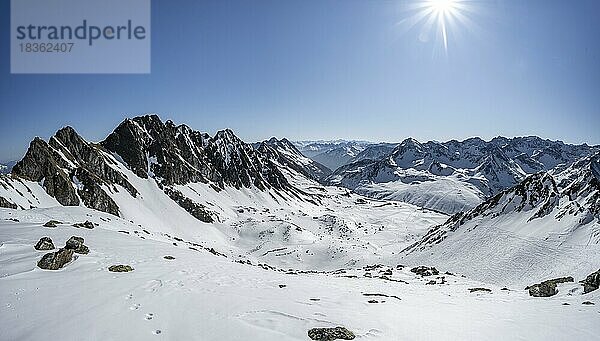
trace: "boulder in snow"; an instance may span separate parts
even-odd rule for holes
[[[95,226],[92,222],[88,221],[83,222],[85,223],[77,223],[73,224],[74,227],[81,228],[93,229]]]
[[[89,248],[85,245],[84,244],[84,239],[81,237],[76,236],[72,236],[66,243],[66,244],[65,248],[68,249],[72,250],[76,253],[83,254],[88,254],[89,252]]]
[[[43,269],[50,270],[57,270],[63,267],[73,259],[73,255],[74,251],[69,249],[62,248],[56,252],[50,253],[45,254],[39,262],[38,260],[37,266]]]
[[[111,266],[107,269],[111,272],[130,272],[134,270],[130,265],[112,265],[114,266]]]
[[[323,341],[346,340],[351,340],[355,339],[354,333],[348,330],[344,327],[338,327],[332,328],[314,328],[309,330],[308,335],[311,340]]]
[[[50,237],[42,237],[37,243],[34,247],[37,250],[51,250],[55,249],[55,247]]]

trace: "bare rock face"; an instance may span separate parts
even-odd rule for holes
[[[43,187],[49,195],[55,197],[59,203],[65,206],[75,206],[79,205],[79,200],[72,185],[69,176],[58,163],[55,153],[47,143],[40,138],[36,137],[30,144],[30,146],[24,158],[13,167],[12,174],[32,181],[39,182],[43,181]]]
[[[115,215],[119,214],[118,207],[102,187],[118,191],[114,185],[118,184],[125,188],[132,196],[136,196],[137,192],[121,173],[117,171],[109,165],[115,161],[105,155],[101,147],[87,142],[77,134],[73,128],[66,127],[59,130],[47,143],[39,138],[33,140],[24,158],[15,165],[12,171],[14,175],[31,181],[42,182],[46,192],[64,206],[76,206],[80,204],[80,197],[85,206]]]
[[[597,290],[600,286],[600,270],[597,271],[589,275],[582,281],[580,282],[583,284],[584,288],[584,293],[588,293]]]
[[[55,247],[50,237],[42,237],[34,247],[37,250],[51,250],[55,249]]]
[[[73,259],[73,255],[74,251],[72,250],[63,248],[56,252],[50,253],[45,254],[39,262],[38,260],[37,267],[48,270],[58,270],[62,268]]]
[[[0,196],[0,207],[4,208],[17,209],[18,207],[17,205],[12,203],[6,199]]]
[[[334,328],[313,328],[308,331],[308,335],[311,340],[322,341],[347,340],[351,340],[355,339],[355,334],[344,327],[336,327]]]
[[[210,182],[221,189],[226,185],[238,188],[254,186],[262,190],[270,187],[282,189],[288,186],[287,181],[275,164],[266,156],[238,138],[232,131],[228,129],[217,132],[214,137],[194,130],[185,125],[176,125],[171,121],[162,122],[157,115],[147,115],[123,121],[101,144],[105,148],[119,155],[133,172],[141,178],[153,177],[160,180],[162,185],[186,184],[192,182]]]
[[[84,254],[88,254],[89,252],[89,248],[85,245],[84,244],[84,239],[81,237],[76,236],[72,236],[66,243],[65,249],[73,250],[75,253]]]
[[[538,284],[535,284],[531,286],[524,288],[529,291],[529,295],[533,297],[550,297],[555,295],[558,293],[557,284],[562,283],[570,282],[574,282],[573,277],[561,277],[563,278],[558,278],[544,281]]]

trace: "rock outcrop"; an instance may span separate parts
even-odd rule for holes
[[[439,272],[435,267],[419,266],[411,269],[410,271],[414,273],[423,277],[428,276],[438,275],[440,273]]]
[[[531,286],[524,288],[529,291],[529,295],[535,297],[550,297],[555,295],[558,293],[557,284],[569,282],[574,282],[573,277],[561,277],[563,278],[558,278],[544,281],[538,284],[535,284]]]
[[[50,270],[58,270],[64,267],[65,265],[73,260],[73,255],[74,251],[66,248],[62,248],[56,252],[50,253],[45,254],[37,264],[38,267],[43,269]]]
[[[588,293],[597,290],[600,286],[600,270],[597,271],[589,275],[582,281],[580,282],[583,284],[584,288],[584,293]]]

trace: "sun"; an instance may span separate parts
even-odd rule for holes
[[[428,2],[431,9],[439,13],[445,14],[454,10],[457,3],[457,1],[455,0],[432,0]]]
[[[459,25],[468,28],[473,26],[473,22],[470,17],[474,12],[473,0],[408,0],[407,10],[410,15],[398,22],[407,32],[416,26],[420,27],[419,38],[422,42],[428,42],[432,36],[440,44],[447,55],[448,51],[449,41],[452,35],[452,30],[457,30]]]

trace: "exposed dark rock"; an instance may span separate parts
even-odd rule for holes
[[[18,207],[17,205],[12,203],[6,199],[0,196],[0,207],[4,208],[17,209]]]
[[[492,292],[492,290],[487,288],[477,287],[475,288],[470,288],[468,289],[470,293],[477,292]]]
[[[584,305],[593,305],[596,304],[590,301],[585,301],[581,303]]]
[[[309,338],[313,340],[320,341],[348,340],[352,340],[355,339],[355,334],[343,327],[337,327],[333,328],[314,328],[309,330],[308,333]]]
[[[279,288],[284,288],[288,286],[284,284],[279,284],[279,286],[278,284]]]
[[[53,228],[57,227],[58,224],[62,224],[62,222],[54,220],[50,220],[43,225],[44,227]]]
[[[89,252],[89,248],[85,245],[84,244],[84,239],[81,237],[76,236],[72,236],[66,243],[66,244],[65,248],[68,249],[72,250],[76,253],[83,254],[88,254]]]
[[[410,271],[418,275],[425,277],[425,276],[429,276],[438,275],[439,271],[434,267],[419,266],[411,269]]]
[[[85,223],[76,223],[72,225],[75,227],[80,228],[93,229],[95,226],[92,222],[88,221],[83,222]]]
[[[217,214],[209,210],[203,205],[199,204],[186,197],[180,192],[174,189],[167,187],[162,188],[166,194],[181,207],[197,219],[203,222],[209,223],[213,223]]]
[[[176,126],[172,121],[163,122],[156,114],[124,120],[100,145],[119,155],[136,175],[143,178],[153,177],[165,186],[195,182],[211,183],[218,189],[222,189],[226,184],[237,188],[255,186],[260,189],[271,187],[278,189],[287,188],[289,184],[281,172],[271,160],[248,144],[236,137],[231,130],[218,131],[214,137],[194,130],[185,125]]]
[[[73,128],[66,127],[59,130],[47,143],[39,138],[33,140],[24,158],[16,164],[12,171],[14,175],[33,181],[43,182],[43,187],[49,195],[55,197],[60,204],[67,206],[78,206],[81,198],[86,206],[92,208],[115,215],[119,214],[118,207],[105,191],[118,191],[116,184],[120,185],[135,197],[137,192],[121,173],[111,167],[115,162],[112,158],[107,156],[101,146],[87,142],[77,134]]]
[[[372,297],[381,297],[390,298],[394,298],[398,300],[401,300],[401,298],[395,295],[390,295],[375,293],[363,293],[363,296]]]
[[[128,265],[114,265],[112,266],[111,266],[107,269],[111,272],[130,272],[134,270],[135,269]]]
[[[375,304],[380,302],[377,300],[368,300],[367,303]]]
[[[436,281],[435,280],[431,280],[427,282],[426,285],[435,285],[436,283]]]
[[[30,144],[29,148],[22,160],[13,167],[12,174],[31,181],[40,182],[43,180],[43,187],[49,195],[57,199],[59,203],[65,206],[75,206],[79,205],[79,200],[72,185],[68,174],[65,172],[63,167],[66,162],[44,141],[37,136]],[[57,156],[63,161],[59,164]]]
[[[167,260],[174,260],[175,258],[175,257],[169,255],[162,257]]]
[[[302,174],[311,179],[319,181],[324,180],[327,176],[331,174],[331,170],[325,166],[313,160],[306,158],[291,142],[284,138],[280,140],[274,137],[270,139],[262,142],[258,145],[257,150],[270,159],[275,161],[279,164],[290,168]]]
[[[57,270],[63,267],[73,259],[73,255],[74,251],[69,249],[62,248],[56,252],[50,253],[45,254],[37,264],[37,266],[43,269],[52,270]]]
[[[558,278],[544,281],[538,284],[535,284],[531,286],[524,288],[529,291],[530,296],[537,297],[549,297],[554,295],[558,293],[557,284],[562,283],[570,282],[574,282],[573,277],[561,277],[563,278]]]
[[[591,292],[598,289],[600,286],[600,270],[597,271],[589,275],[582,281],[580,282],[583,284],[584,288],[584,294],[587,293]]]
[[[37,243],[34,247],[37,250],[51,250],[55,249],[55,247],[50,237],[42,237]]]

